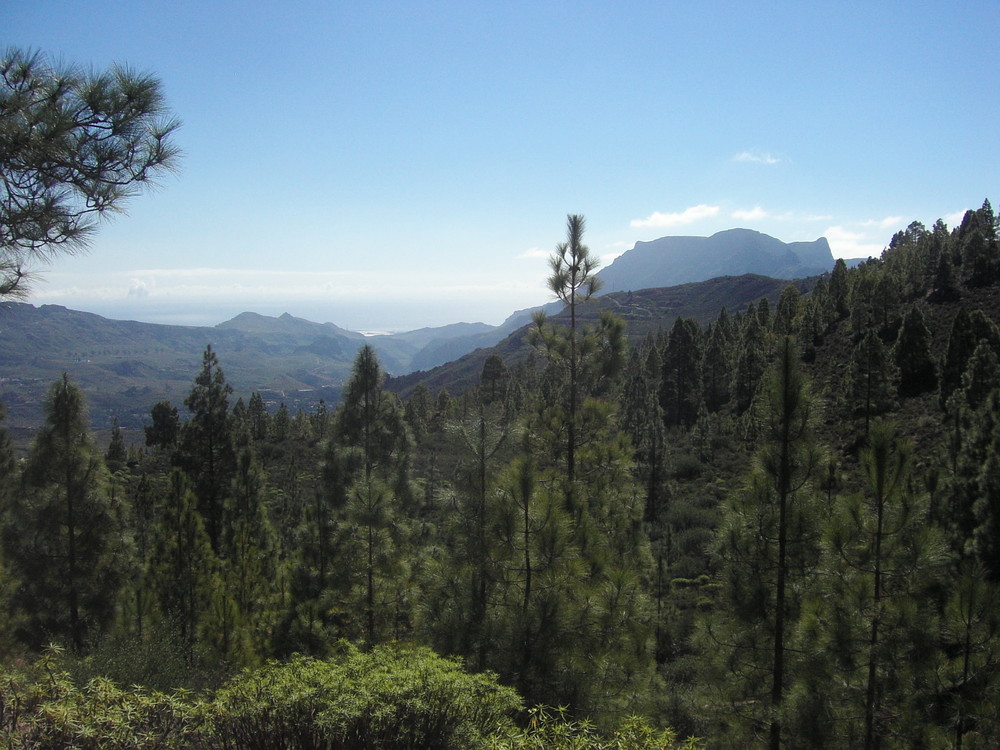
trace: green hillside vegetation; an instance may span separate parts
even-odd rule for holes
[[[892,237],[882,257],[759,297],[749,307],[723,306],[707,317],[681,316],[655,331],[616,313],[617,298],[591,300],[581,222],[572,217],[551,284],[570,305],[433,385],[415,380],[397,396],[374,349],[360,348],[336,408],[268,410],[262,395],[234,393],[226,358],[208,346],[181,402],[149,403],[144,446],[128,446],[116,429],[106,450],[90,438],[81,390],[66,376],[49,387],[43,427],[21,463],[5,437],[0,442],[2,529],[0,731],[9,747],[596,748],[746,747],[797,748],[992,748],[1000,741],[1000,257],[997,219],[988,201],[955,227],[913,225]],[[725,280],[700,289],[706,306],[721,303]],[[632,310],[655,296],[635,291]]]

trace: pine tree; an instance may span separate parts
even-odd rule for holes
[[[580,363],[579,343],[577,337],[577,322],[578,306],[586,302],[599,290],[600,281],[594,273],[598,266],[598,260],[590,256],[589,248],[582,243],[585,221],[581,215],[568,215],[567,220],[567,241],[558,245],[550,260],[552,274],[548,280],[549,288],[557,298],[567,305],[570,315],[570,323],[568,335],[568,353],[566,359],[569,374],[566,448],[568,485],[571,489],[575,481],[576,424],[577,408],[581,401],[578,386]],[[536,328],[541,329],[545,318],[540,316],[536,321]]]
[[[270,521],[266,503],[267,493],[266,476],[249,450],[245,449],[239,453],[232,489],[227,498],[226,521],[222,545],[222,568],[227,590],[237,608],[242,622],[257,644],[262,644],[269,627],[269,619],[275,606],[276,586],[279,575],[277,537]]]
[[[958,299],[961,295],[956,278],[952,254],[947,249],[943,249],[938,256],[937,263],[934,270],[934,276],[931,282],[931,291],[927,297],[928,301],[937,304],[951,302]]]
[[[969,361],[962,379],[962,392],[965,403],[969,409],[976,410],[982,405],[993,391],[1000,386],[1000,362],[997,355],[989,344],[983,341],[975,349]]]
[[[937,671],[940,681],[939,694],[943,696],[948,710],[948,727],[954,750],[962,750],[967,734],[972,747],[978,746],[975,739],[996,737],[1000,731],[1000,678],[996,666],[1000,657],[1000,590],[995,582],[985,580],[984,570],[974,564],[968,563],[961,566],[943,614],[941,633],[943,646]]]
[[[989,504],[979,504],[980,516],[977,520],[976,504],[986,493],[981,481],[988,478],[982,472],[990,459],[1000,448],[1000,391],[993,390],[977,409],[969,409],[964,390],[960,389],[953,394],[948,402],[949,419],[952,423],[952,475],[947,482],[942,493],[942,509],[937,515],[945,530],[953,551],[961,558],[975,558],[974,531],[984,518],[983,512],[990,508]],[[987,563],[983,567],[1000,581],[1000,563],[994,567]]]
[[[732,373],[734,368],[733,345],[733,335],[730,322],[724,307],[708,333],[703,368],[705,406],[711,414],[719,411],[731,398]]]
[[[148,447],[168,449],[176,445],[180,432],[180,422],[177,409],[168,401],[160,401],[151,410],[152,425],[144,427],[145,437],[145,442]]]
[[[916,747],[924,725],[912,718],[934,656],[932,596],[944,559],[938,533],[927,523],[927,501],[910,490],[911,442],[895,438],[894,427],[882,420],[873,423],[868,444],[860,456],[868,485],[865,495],[846,498],[838,508],[826,532],[827,563],[830,577],[822,612],[821,642],[836,659],[834,684],[843,686],[843,694],[831,688],[828,705],[837,717],[837,732],[847,747],[882,747],[891,735],[909,739]]]
[[[433,406],[428,389],[424,384],[420,382],[407,400],[404,410],[404,418],[411,431],[415,443],[421,446],[429,429],[433,411]]]
[[[830,314],[833,323],[847,317],[850,311],[849,296],[850,292],[848,271],[846,264],[842,258],[838,258],[835,263],[834,268],[830,276],[828,290],[828,295],[830,307]]]
[[[974,416],[969,437],[960,460],[961,473],[955,477],[953,492],[966,519],[971,509],[969,535],[965,538],[964,551],[978,561],[989,580],[1000,583],[1000,388],[994,388]]]
[[[357,635],[347,624],[349,617],[345,603],[350,602],[359,547],[346,520],[346,510],[350,490],[357,474],[358,456],[353,450],[343,448],[334,441],[328,441],[323,449],[319,471],[319,481],[303,511],[303,515],[295,536],[295,547],[291,561],[289,601],[278,627],[276,651],[283,656],[297,651],[324,656],[338,638]]]
[[[210,344],[204,352],[202,369],[185,403],[193,415],[184,426],[182,438],[182,466],[193,482],[198,504],[213,549],[217,554],[221,548],[225,506],[235,469],[235,457],[230,420],[228,399],[233,389],[227,382]]]
[[[660,402],[666,425],[692,427],[697,419],[698,410],[702,400],[702,355],[700,343],[701,332],[696,322],[690,319],[678,318],[673,325],[667,345],[662,356],[663,370],[661,378]]]
[[[9,47],[0,59],[0,172],[3,176],[3,198],[0,202],[0,298],[25,294],[32,267],[63,253],[75,253],[87,247],[100,217],[122,210],[125,204],[158,175],[173,169],[179,153],[170,140],[179,123],[168,118],[160,83],[154,76],[139,75],[120,65],[101,75],[50,62],[39,52]]]
[[[755,315],[748,315],[739,346],[733,376],[732,390],[737,414],[742,414],[749,409],[757,392],[758,385],[767,366],[767,359],[765,351],[765,334]]]
[[[853,272],[851,278],[849,301],[851,329],[853,338],[856,342],[869,331],[875,329],[875,302],[878,279],[881,275],[878,261],[870,260],[859,265]]]
[[[248,417],[250,422],[251,438],[256,444],[265,441],[269,433],[270,416],[265,405],[262,397],[259,392],[254,392],[250,398],[248,409]]]
[[[288,407],[283,401],[279,406],[274,416],[270,421],[268,432],[268,441],[274,444],[281,445],[285,443],[289,440],[291,433],[291,417]]]
[[[343,446],[357,452],[361,468],[349,491],[344,523],[353,531],[360,556],[352,563],[361,580],[354,593],[354,602],[363,614],[362,631],[365,642],[371,647],[386,637],[398,636],[398,629],[409,617],[402,612],[410,606],[402,602],[409,581],[403,570],[407,528],[406,515],[411,509],[408,473],[408,444],[402,408],[397,398],[383,389],[383,374],[373,349],[366,345],[357,353],[351,378],[343,390],[343,400],[337,415],[337,440]]]
[[[0,656],[5,657],[14,644],[12,637],[15,628],[10,599],[13,592],[14,581],[9,576],[2,552],[5,545],[4,539],[7,520],[6,515],[9,499],[19,482],[19,472],[12,444],[4,427],[5,409],[0,402],[0,515],[0,542],[0,633],[4,634],[0,639]]]
[[[798,321],[801,305],[801,296],[797,288],[790,283],[783,290],[779,299],[772,327],[774,334],[778,336],[794,335],[798,327]]]
[[[357,448],[361,452],[365,479],[371,476],[378,470],[385,476],[393,473],[394,463],[406,448],[406,435],[401,408],[396,397],[383,389],[384,374],[374,351],[369,345],[364,345],[359,351],[355,359],[351,377],[343,390],[342,403],[337,415],[337,428],[338,440],[344,445]]]
[[[708,632],[732,674],[730,699],[739,711],[748,710],[750,715],[737,719],[738,732],[749,732],[754,725],[766,726],[769,746],[778,749],[783,742],[782,715],[787,688],[798,672],[789,638],[816,564],[814,547],[816,523],[810,482],[819,459],[811,438],[811,400],[798,367],[798,355],[789,336],[782,340],[777,361],[767,378],[764,442],[757,457],[757,465],[744,488],[732,496],[724,508],[715,546],[724,592],[718,616],[709,621]]]
[[[491,666],[513,682],[528,701],[566,701],[568,675],[559,676],[559,665],[568,666],[567,652],[572,649],[571,624],[574,615],[572,593],[583,573],[571,539],[570,519],[563,509],[563,499],[538,485],[536,469],[529,453],[515,460],[500,481],[495,532],[498,542],[498,562],[501,587],[496,600],[496,610],[502,617],[498,635],[502,647],[494,651],[499,663]]]
[[[980,287],[995,284],[1000,278],[1000,249],[997,242],[996,219],[988,199],[978,211],[967,211],[957,232],[959,250],[962,260],[962,266],[969,287]]]
[[[74,652],[80,654],[112,621],[127,554],[122,533],[121,509],[106,494],[106,469],[90,438],[83,394],[65,375],[49,389],[45,405],[46,421],[31,448],[24,473],[24,485],[7,507],[3,536],[6,564],[18,583],[11,604],[25,615],[19,637],[33,648],[40,648],[49,639],[65,638]]]
[[[400,556],[392,532],[399,530],[389,487],[373,474],[363,478],[352,488],[347,508],[347,519],[351,526],[361,552],[359,563],[362,579],[357,603],[363,614],[363,642],[370,648],[390,636],[394,622],[392,607],[394,588],[391,583],[393,576],[399,573]]]
[[[639,350],[632,350],[625,380],[623,384],[619,420],[622,430],[630,439],[634,449],[637,475],[645,490],[645,519],[647,523],[655,523],[659,517],[665,501],[666,457],[666,439],[662,409],[659,400],[659,386],[662,367],[658,349],[650,344],[644,358]]]
[[[475,412],[447,424],[448,444],[458,452],[453,486],[436,500],[442,522],[433,544],[442,550],[425,565],[421,624],[435,648],[442,652],[462,655],[478,670],[487,668],[494,624],[490,620],[498,578],[495,565],[496,541],[491,533],[492,520],[496,513],[497,474],[508,454],[514,425],[509,403],[490,391],[479,389]]]
[[[899,392],[902,397],[911,397],[935,389],[937,384],[936,367],[930,353],[930,334],[919,306],[912,306],[905,316],[893,350],[893,358],[900,375]]]
[[[956,388],[960,387],[963,374],[969,360],[977,345],[978,341],[968,310],[964,306],[959,308],[958,312],[953,320],[945,356],[941,366],[940,401],[942,409]]]
[[[148,636],[148,627],[153,616],[154,602],[151,594],[149,565],[154,547],[157,518],[156,498],[159,476],[155,476],[150,462],[141,462],[135,473],[128,477],[126,488],[127,519],[126,526],[134,544],[133,568],[122,597],[122,620],[125,630],[142,641]]]
[[[175,628],[186,650],[185,657],[189,665],[194,662],[198,643],[218,582],[215,577],[218,561],[213,551],[201,516],[197,509],[197,499],[185,474],[178,468],[170,473],[168,489],[162,500],[159,512],[160,524],[155,536],[156,542],[149,562],[151,585],[157,599],[159,610],[170,626]]]
[[[494,354],[487,357],[484,362],[480,378],[481,400],[488,405],[506,399],[511,386],[510,379],[510,372],[506,365],[499,356]]]
[[[863,415],[865,422],[864,435],[868,436],[871,419],[889,410],[894,404],[895,387],[893,367],[885,347],[877,334],[870,330],[858,344],[854,350],[848,376],[850,384],[850,395],[853,413]]]
[[[113,424],[111,436],[108,448],[105,453],[105,462],[108,469],[112,474],[119,471],[124,468],[128,457],[127,449],[121,433],[121,429],[117,418],[115,418]]]

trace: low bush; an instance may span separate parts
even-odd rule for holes
[[[522,706],[516,691],[498,684],[493,674],[467,674],[457,661],[442,658],[427,649],[384,646],[367,653],[345,644],[340,657],[322,661],[304,657],[243,672],[219,691],[209,707],[212,745],[222,750],[269,750],[286,749],[324,750],[441,748],[482,748],[486,737],[512,726],[511,718]]]
[[[33,666],[0,674],[0,746],[12,750],[53,750],[67,748],[87,750],[166,750],[198,747],[200,718],[197,706],[185,693],[167,694],[139,689],[123,690],[104,678],[91,679],[81,688],[76,686],[67,674],[56,670],[53,655],[47,653]]]
[[[670,729],[655,729],[642,719],[627,719],[612,735],[603,734],[587,721],[574,721],[563,712],[537,708],[527,713],[527,726],[517,726],[513,719],[524,709],[515,690],[498,684],[495,675],[465,673],[459,662],[437,656],[428,649],[383,646],[366,653],[344,644],[338,657],[326,660],[302,657],[241,672],[210,698],[199,698],[190,692],[162,693],[137,687],[124,691],[106,678],[94,678],[79,688],[67,673],[56,669],[56,656],[47,653],[33,665],[0,673],[0,747],[10,750],[544,750],[694,750],[694,740],[680,742]]]
[[[530,720],[526,728],[492,736],[487,746],[491,750],[697,750],[700,746],[695,739],[679,740],[672,729],[655,729],[644,719],[637,717],[627,718],[612,735],[599,732],[591,722],[572,720],[563,710],[540,707],[530,711]]]

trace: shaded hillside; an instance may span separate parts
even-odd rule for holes
[[[578,317],[584,324],[595,322],[601,310],[611,310],[627,322],[626,335],[635,345],[651,334],[670,327],[678,317],[692,318],[704,326],[715,319],[724,306],[731,314],[745,309],[765,297],[774,305],[789,281],[750,274],[740,276],[730,276],[670,287],[606,294],[592,300],[578,309]],[[390,380],[387,387],[405,398],[421,382],[433,392],[444,389],[455,395],[478,383],[483,363],[492,354],[498,355],[510,366],[527,358],[533,352],[526,339],[528,325],[523,325],[494,346],[477,349],[453,361],[424,372],[416,372]],[[814,278],[792,282],[800,292],[806,292],[816,284]],[[568,314],[564,311],[549,316],[554,321],[568,321]]]
[[[724,306],[730,312],[737,312],[764,298],[775,304],[784,288],[791,282],[800,292],[808,292],[815,284],[816,278],[806,278],[793,281],[753,274],[746,274],[739,276],[724,276],[707,280],[660,288],[650,288],[605,294],[578,309],[578,318],[586,322],[595,322],[601,310],[610,310],[623,318],[627,323],[627,335],[631,341],[638,342],[649,334],[670,326],[679,317],[694,319],[703,326],[713,321]],[[568,319],[568,312],[553,316],[557,320]]]
[[[677,285],[729,275],[757,274],[782,279],[794,279],[822,274],[832,269],[834,261],[827,239],[820,238],[812,242],[785,243],[767,235],[747,229],[733,229],[720,232],[709,237],[673,236],[646,242],[640,242],[599,273],[605,293]]]

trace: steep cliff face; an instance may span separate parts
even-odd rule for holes
[[[759,232],[743,229],[731,229],[708,237],[670,236],[647,242],[637,242],[634,248],[621,256],[598,274],[604,282],[602,293],[671,286],[723,276],[732,276],[750,273],[784,279],[802,278],[830,271],[835,263],[827,239],[820,238],[812,242],[786,243]]]

